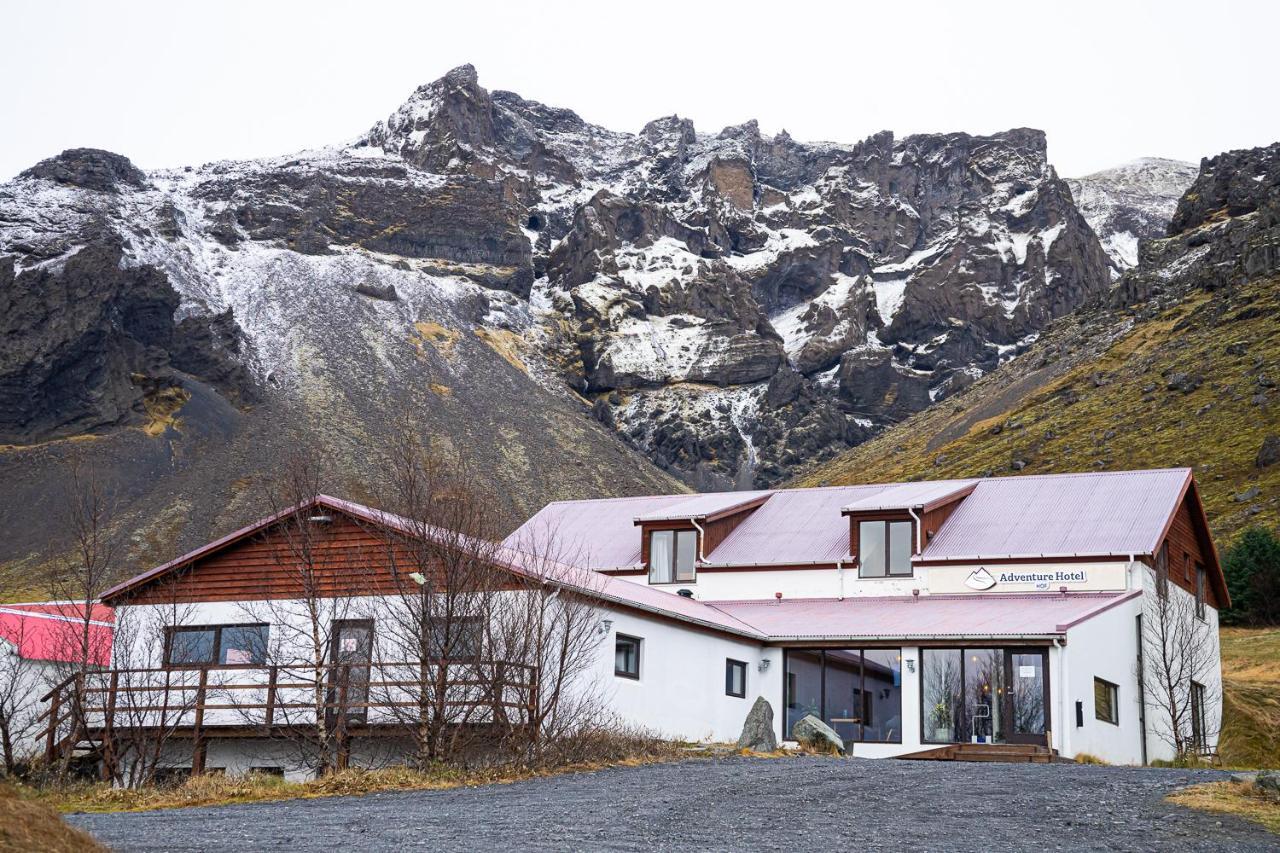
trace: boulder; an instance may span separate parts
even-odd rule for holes
[[[812,751],[824,753],[844,754],[845,748],[843,741],[833,729],[815,715],[806,715],[793,726],[793,737],[805,748]]]
[[[1280,462],[1280,435],[1269,435],[1264,440],[1259,450],[1255,460],[1255,466],[1258,468],[1265,468]]]
[[[741,734],[737,742],[737,749],[746,749],[758,752],[771,752],[776,750],[778,745],[774,725],[774,715],[770,703],[763,697],[758,697],[747,715]]]
[[[1253,782],[1254,789],[1259,793],[1264,795],[1273,800],[1280,800],[1280,772],[1268,770],[1258,772]]]

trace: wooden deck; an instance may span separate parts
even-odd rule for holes
[[[1057,756],[1056,752],[1040,745],[1020,744],[950,744],[901,756],[904,760],[917,760],[1035,763],[1049,763],[1066,760]]]

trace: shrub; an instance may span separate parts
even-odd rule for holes
[[[1266,528],[1254,527],[1243,532],[1227,551],[1223,560],[1223,567],[1232,606],[1221,614],[1224,624],[1251,625],[1280,625],[1280,538]]]

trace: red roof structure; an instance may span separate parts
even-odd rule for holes
[[[0,605],[0,637],[15,647],[20,657],[30,660],[64,662],[78,661],[84,650],[84,602],[38,602]],[[91,665],[104,667],[110,665],[114,622],[114,613],[111,607],[95,603],[90,605],[89,616],[88,658]]]

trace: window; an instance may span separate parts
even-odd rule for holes
[[[739,698],[745,698],[746,692],[746,683],[747,663],[731,659],[727,659],[725,685],[726,695]]]
[[[1118,686],[1103,679],[1094,677],[1094,693],[1095,719],[1118,726]]]
[[[912,576],[912,568],[910,560],[913,552],[913,523],[909,521],[860,521],[858,530],[859,576],[863,578],[877,578],[889,576]]]
[[[263,665],[266,660],[269,631],[268,624],[249,624],[244,625],[186,626],[168,628],[165,663],[172,667],[228,666]]]
[[[1167,542],[1161,544],[1161,546],[1156,556],[1155,563],[1155,569],[1156,589],[1158,597],[1163,600],[1168,597],[1169,570],[1168,565],[1168,551]]]
[[[642,639],[620,634],[616,637],[615,656],[615,676],[639,680],[640,675],[640,657]]]
[[[823,719],[846,742],[902,742],[901,649],[878,649],[789,650],[785,656],[785,731],[789,734],[797,721],[810,714]]]
[[[649,553],[650,583],[692,582],[696,580],[697,540],[697,532],[693,530],[664,530],[650,532]]]
[[[1195,612],[1197,617],[1202,620],[1206,618],[1206,570],[1200,563],[1196,563],[1195,574]]]
[[[1189,553],[1183,552],[1183,570],[1184,580],[1188,581],[1192,581],[1191,568],[1191,558]]]
[[[451,661],[474,660],[480,656],[482,643],[482,624],[479,616],[454,616],[453,618],[437,617],[431,622],[431,645],[433,657],[438,659]]]
[[[1202,751],[1207,747],[1205,711],[1205,686],[1192,680],[1191,684],[1190,699],[1191,705],[1192,745],[1194,749]]]

